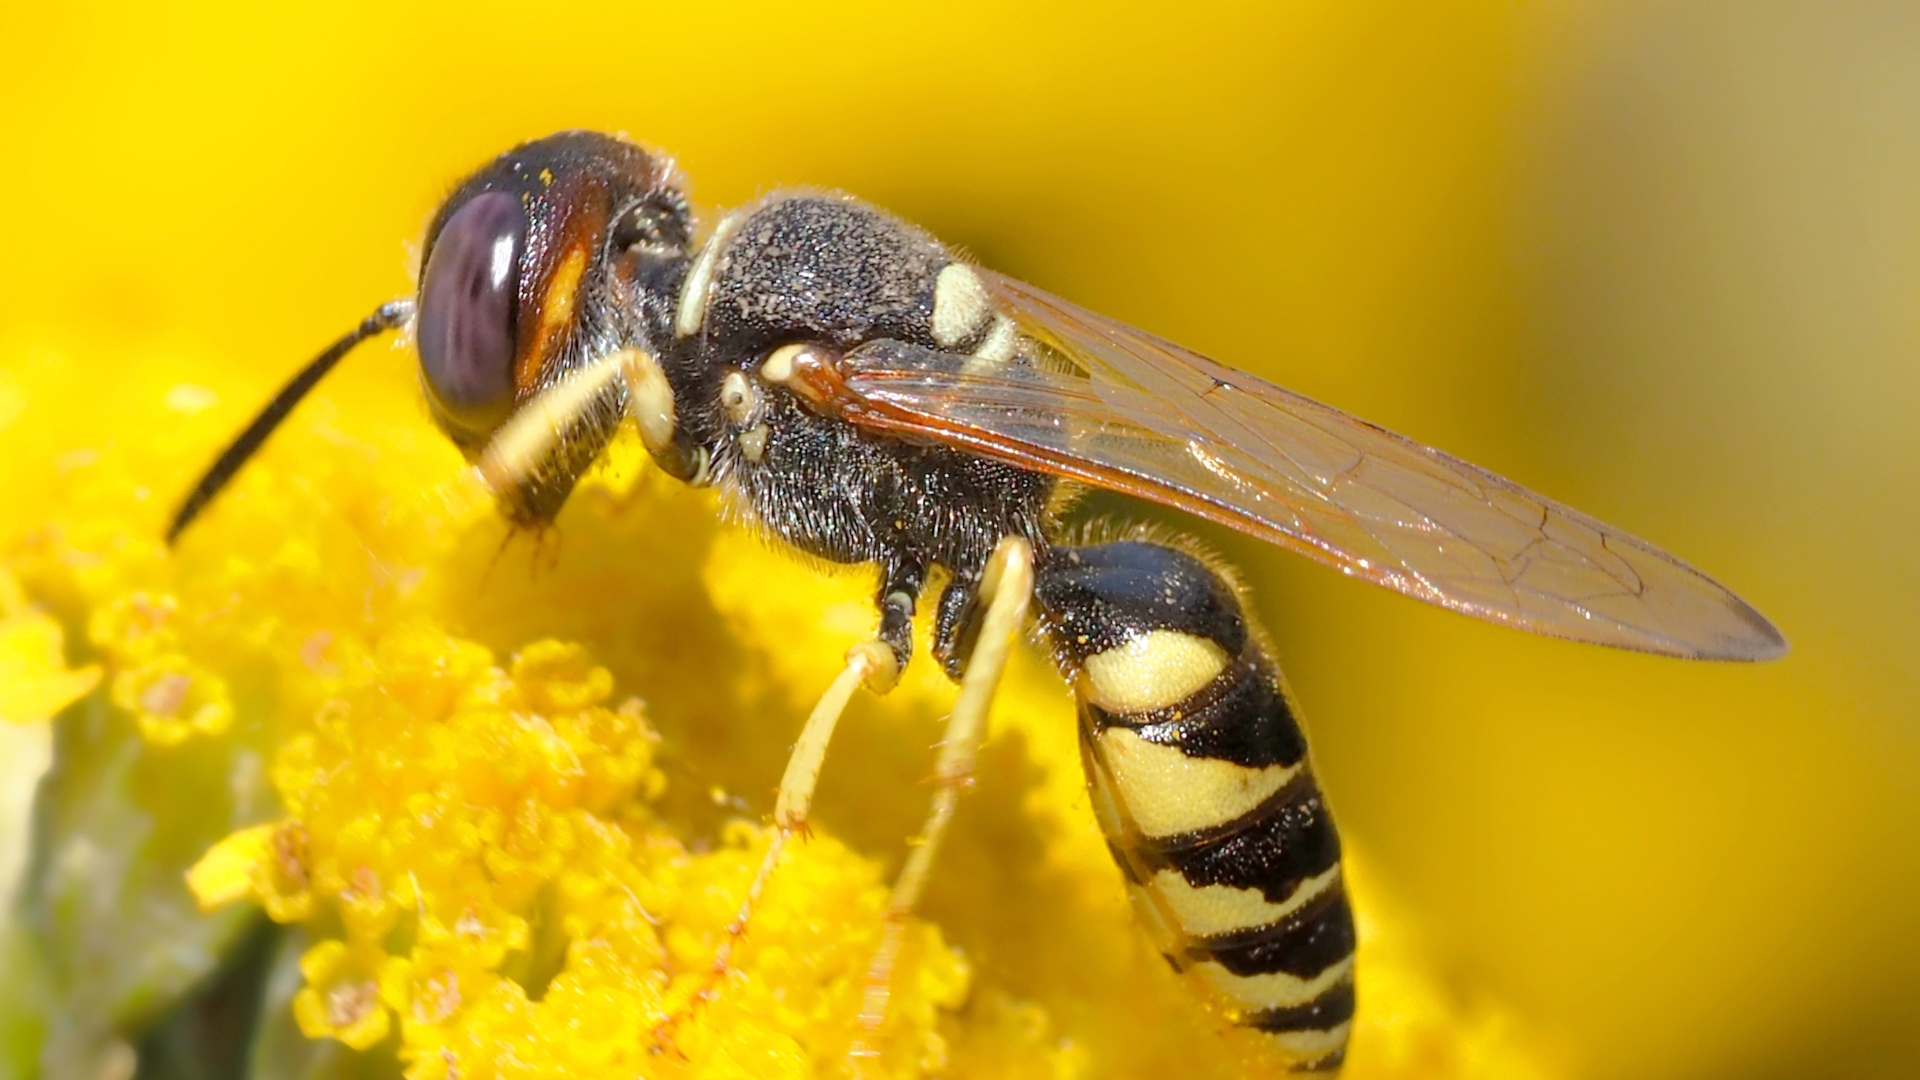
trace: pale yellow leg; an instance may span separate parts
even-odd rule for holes
[[[496,496],[509,492],[551,454],[565,432],[598,399],[624,377],[624,354],[616,354],[588,366],[547,389],[516,411],[489,441],[474,469],[481,481]]]
[[[885,1018],[892,972],[902,941],[906,920],[917,903],[963,788],[970,783],[977,751],[984,734],[986,717],[1017,635],[1024,622],[1033,587],[1032,551],[1025,539],[1008,536],[998,546],[982,579],[981,594],[991,599],[944,735],[935,771],[935,787],[929,815],[902,868],[888,902],[882,941],[871,963],[860,1017],[866,1036],[852,1048],[852,1057],[868,1057],[877,1052],[870,1046]]]
[[[597,359],[544,390],[514,412],[491,437],[471,472],[496,497],[507,496],[553,454],[568,430],[618,385],[626,391],[628,416],[634,421],[644,444],[655,457],[675,453],[672,393],[656,360],[644,351],[630,347]]]
[[[681,1011],[667,1017],[654,1031],[657,1046],[670,1046],[673,1029],[701,1005],[715,997],[729,969],[732,953],[748,927],[754,907],[777,866],[790,836],[806,830],[811,801],[831,737],[854,692],[864,683],[877,693],[890,691],[900,674],[891,648],[878,641],[868,641],[849,650],[844,668],[814,706],[792,751],[777,792],[773,836],[740,907],[714,957],[706,982]]]

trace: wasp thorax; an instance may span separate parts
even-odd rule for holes
[[[518,199],[504,192],[490,191],[475,195],[451,214],[437,237],[423,275],[418,320],[418,344],[425,387],[437,416],[455,434],[483,438],[511,413],[514,401],[513,370],[516,348],[517,298],[520,257],[526,241],[527,221]]]

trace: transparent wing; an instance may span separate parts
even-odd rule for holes
[[[1756,660],[1783,654],[1786,642],[1762,615],[1714,581],[1664,551],[1475,466],[1011,279],[981,271],[998,306],[1023,332],[1021,354],[1011,363],[908,363],[888,351],[856,350],[841,366],[849,422],[908,435],[1180,508],[1338,567],[1343,572],[1451,610],[1537,633],[1681,657]]]

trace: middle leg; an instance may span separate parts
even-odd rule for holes
[[[671,1047],[675,1029],[706,1003],[715,998],[731,969],[732,955],[750,925],[753,910],[777,866],[792,835],[805,833],[812,799],[831,738],[853,694],[863,685],[882,695],[896,684],[900,669],[897,650],[885,640],[877,638],[854,646],[847,654],[845,666],[814,706],[793,748],[777,790],[772,837],[735,917],[730,921],[701,986],[682,1007],[670,1013],[653,1031],[656,1048]]]
[[[985,721],[1017,634],[1023,625],[1033,592],[1033,552],[1027,540],[1008,536],[997,545],[977,592],[989,602],[966,662],[964,679],[944,733],[935,772],[935,789],[928,817],[905,862],[888,901],[882,940],[870,966],[860,1019],[869,1041],[884,1020],[892,971],[899,952],[907,919],[923,890],[944,835],[954,815],[962,789],[971,781],[974,762],[985,730]],[[869,1056],[874,1052],[863,1042],[853,1047],[854,1057]]]

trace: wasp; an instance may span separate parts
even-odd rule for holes
[[[971,770],[989,702],[1014,642],[1030,621],[1075,693],[1090,800],[1143,923],[1176,971],[1292,1069],[1338,1069],[1355,1013],[1354,926],[1334,823],[1312,770],[1296,706],[1229,570],[1185,540],[1143,530],[1090,539],[1062,522],[1074,492],[1101,488],[1190,512],[1431,604],[1530,632],[1684,658],[1762,661],[1786,650],[1778,630],[1728,589],[1658,548],[1477,467],[977,265],[915,227],[847,195],[778,190],[698,231],[682,179],[670,160],[622,139],[576,130],[521,144],[464,179],[430,220],[416,296],[388,301],[299,372],[209,469],[172,519],[169,542],[191,523],[297,402],[357,344],[388,329],[411,328],[429,410],[519,526],[547,525],[622,424],[632,423],[657,466],[688,485],[715,487],[726,510],[787,545],[826,561],[877,567],[875,636],[857,645],[804,724],[776,796],[774,839],[715,963],[722,970],[786,841],[803,827],[836,719],[861,686],[884,694],[911,658],[913,618],[931,602],[931,656],[960,687],[940,752],[931,812],[895,886],[864,1009],[877,1024],[895,948]]]

